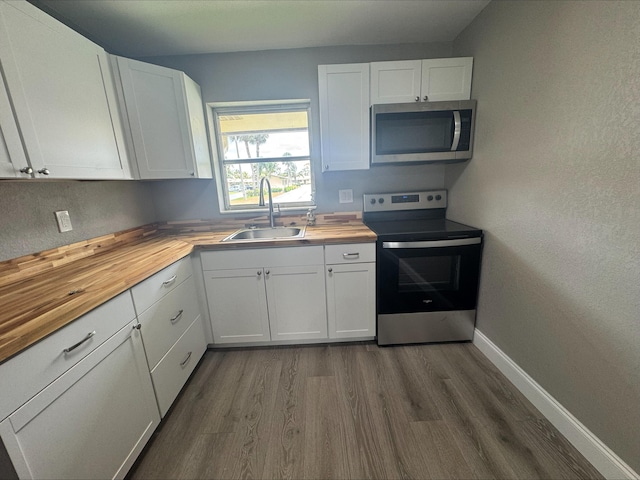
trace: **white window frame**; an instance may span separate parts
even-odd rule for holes
[[[230,197],[227,188],[224,155],[217,119],[217,115],[224,115],[237,114],[239,110],[243,113],[264,113],[282,111],[290,111],[294,109],[307,111],[309,146],[309,157],[285,157],[292,160],[309,160],[310,167],[311,200],[307,202],[289,202],[281,207],[274,198],[274,206],[279,211],[302,211],[311,208],[315,208],[315,183],[313,162],[312,157],[313,145],[310,104],[310,99],[288,99],[286,100],[227,102],[212,102],[206,104],[207,116],[215,170],[214,174],[218,195],[220,214],[256,213],[262,213],[266,211],[265,207],[259,207],[255,205],[230,205],[229,201]],[[284,161],[279,157],[261,157],[250,159],[247,163],[279,162]]]

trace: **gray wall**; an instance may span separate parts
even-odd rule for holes
[[[635,470],[640,471],[640,228],[640,2],[552,2],[492,2],[454,42],[454,56],[474,55],[473,97],[479,101],[474,159],[465,166],[447,167],[445,179],[450,190],[450,217],[487,230],[477,327]]]
[[[80,241],[152,222],[157,218],[151,199],[149,184],[144,182],[106,181],[50,181],[24,180],[26,181],[0,181],[0,204],[2,208],[0,215],[0,261]],[[54,214],[58,210],[68,210],[74,230],[59,234]]]
[[[208,218],[220,218],[214,180],[173,180],[157,182],[123,181],[93,182],[31,181],[0,181],[0,204],[3,208],[0,218],[0,261],[68,244],[159,220]],[[446,57],[451,55],[452,43],[364,47],[341,47],[156,58],[146,58],[142,60],[184,70],[201,85],[204,101],[220,101],[293,98],[310,98],[312,102],[312,134],[319,139],[317,65],[322,64],[378,61],[384,60]],[[320,173],[319,146],[317,142],[313,147],[319,212],[362,210],[361,196],[363,192],[427,188],[441,188],[444,184],[444,166],[380,167],[368,171]],[[66,233],[58,233],[53,212],[57,210],[69,210],[74,230]],[[338,189],[354,188],[354,203],[339,205]]]
[[[322,64],[363,63],[375,61],[447,57],[451,56],[452,43],[430,43],[392,46],[351,46],[185,56],[143,58],[142,60],[182,70],[200,84],[204,102],[210,102],[307,98],[311,99],[312,117],[312,160],[315,175],[316,197],[319,212],[362,210],[362,193],[411,189],[443,188],[444,184],[444,167],[440,165],[377,167],[363,171],[321,173],[320,160],[317,66]],[[153,185],[154,201],[161,217],[178,219],[219,217],[219,209],[214,181],[202,181],[197,185],[188,181],[165,181]],[[354,204],[338,204],[338,189],[353,188]]]

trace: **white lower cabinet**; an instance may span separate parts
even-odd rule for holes
[[[215,344],[236,343],[248,343],[326,339],[327,335],[323,255],[323,246],[269,248],[211,252],[203,252],[201,256],[214,339]]]
[[[376,314],[375,291],[375,263],[360,263],[351,265],[328,265],[326,274],[327,294],[327,308],[329,331],[329,337],[333,339],[348,338],[367,338],[376,336],[375,325]]]
[[[205,287],[207,294],[213,331],[214,343],[243,343],[266,342],[271,340],[270,334],[268,313],[262,267],[229,270],[205,271]]]
[[[271,336],[273,341],[292,340],[327,339],[327,327],[325,299],[325,285],[323,271],[323,265],[312,265],[295,267],[276,267],[265,269],[265,279]]]
[[[160,420],[139,331],[135,329],[136,322],[132,321],[4,420],[0,425],[0,433],[19,477],[39,479],[52,478],[123,478],[150,437]]]
[[[247,344],[266,342],[285,343],[326,340],[373,339],[376,334],[375,325],[376,311],[375,294],[376,266],[375,243],[253,249],[211,252],[202,252],[201,257],[214,340],[216,344],[242,343]]]
[[[190,258],[185,258],[170,265],[132,288],[131,292],[134,304],[137,310],[148,365],[151,375],[158,405],[163,418],[207,349],[207,345],[192,271]]]
[[[161,416],[164,417],[189,377],[206,351],[207,345],[204,335],[201,318],[199,315],[151,372],[152,379]]]
[[[327,308],[329,335],[330,339],[347,339],[351,338],[366,339],[376,337],[376,286],[375,243],[361,244],[328,245],[325,250],[326,270]]]

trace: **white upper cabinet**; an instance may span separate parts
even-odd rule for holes
[[[121,148],[124,144],[117,114],[117,101],[104,50],[28,3],[17,1],[0,1],[0,60],[8,94],[13,108],[12,112],[22,137],[27,158],[37,178],[106,179],[128,178],[129,172],[125,153]],[[1,123],[5,137],[6,110],[3,106]],[[12,155],[12,162],[23,166],[22,161]]]
[[[422,61],[422,74],[421,89],[422,101],[470,100],[473,63],[473,57],[460,57],[458,58],[449,58],[425,60]]]
[[[0,178],[30,178],[28,163],[20,139],[18,130],[14,120],[8,96],[4,84],[0,77]]]
[[[319,82],[319,97],[322,155],[322,171],[354,170],[369,169],[369,64],[346,64],[342,65],[322,65],[318,66]]]
[[[128,139],[132,148],[128,151],[137,165],[137,177],[143,179],[186,178],[212,178],[211,158],[207,138],[203,106],[199,86],[183,72],[121,57],[112,57],[112,65],[119,76],[121,83],[122,115],[126,116],[125,123],[129,125]]]
[[[422,60],[410,60],[408,61],[399,61],[377,62],[371,64],[371,104],[404,103],[413,102],[420,98],[421,90],[422,64]]]
[[[473,62],[473,57],[459,57],[422,60],[382,62],[371,63],[371,104],[401,103],[428,101],[465,100],[470,99]]]

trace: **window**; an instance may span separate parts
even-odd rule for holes
[[[215,138],[214,143],[217,149],[218,186],[221,203],[226,211],[246,210],[259,208],[259,185],[262,177],[268,178],[272,189],[273,203],[283,207],[300,207],[313,205],[313,181],[310,159],[309,100],[275,102],[210,104]]]

